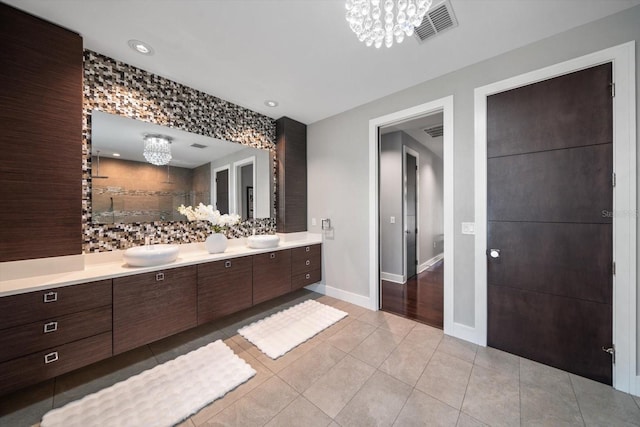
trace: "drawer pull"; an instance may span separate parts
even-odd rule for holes
[[[270,256],[271,259],[275,259],[276,258],[276,254],[275,253],[271,253]]]
[[[45,364],[49,364],[50,363],[55,362],[59,359],[58,352],[53,352],[46,354],[44,357]]]
[[[156,274],[156,281],[163,281],[165,278],[164,273],[162,272]]]
[[[231,261],[225,261],[225,268],[230,268],[232,265]]]
[[[308,245],[305,249],[306,252],[310,252],[310,248]]]
[[[305,276],[305,279],[309,280],[311,276],[310,275],[308,272]]]
[[[309,266],[311,264],[310,260],[306,260],[305,264],[307,265],[305,266]]]
[[[58,323],[55,321],[47,323],[44,324],[44,331],[45,335],[47,333],[54,332],[58,330]]]
[[[44,304],[45,303],[54,302],[58,300],[57,292],[48,292],[43,295]]]

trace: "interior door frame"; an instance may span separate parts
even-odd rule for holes
[[[227,164],[213,169],[212,174],[213,191],[212,198],[214,209],[218,211],[217,202],[217,190],[218,186],[217,181],[217,173],[226,170],[228,171],[228,210],[231,211],[233,199],[232,188],[232,170],[230,164]]]
[[[416,171],[416,193],[415,197],[416,203],[416,246],[415,253],[417,262],[420,258],[419,231],[420,208],[419,201],[420,180],[419,167],[419,153],[403,144],[402,149],[403,193],[403,266],[405,283],[409,278],[408,274],[407,243],[407,235],[406,231],[407,217],[407,181],[406,156],[409,154],[416,158],[416,165],[418,168]],[[416,263],[416,273],[418,273],[418,263]]]
[[[242,197],[243,195],[240,187],[241,183],[241,168],[248,165],[252,165],[253,169],[252,178],[252,184],[254,191],[257,189],[256,164],[256,156],[251,156],[233,163],[233,183],[230,182],[230,187],[234,189],[234,197],[233,212],[240,215],[242,218],[242,212],[237,208],[241,203]],[[254,192],[253,204],[254,220],[257,210],[257,199]],[[240,203],[237,201],[240,197]]]
[[[444,132],[443,139],[444,151],[443,155],[444,219],[444,257],[447,264],[444,270],[444,299],[443,328],[445,334],[454,335],[453,311],[454,307],[454,254],[453,250],[454,236],[453,206],[454,194],[453,180],[454,162],[454,124],[453,120],[454,96],[449,96],[442,98],[369,120],[369,250],[369,308],[376,311],[380,309],[380,253],[379,248],[380,238],[379,193],[379,128],[396,123],[442,111]]]
[[[637,376],[637,326],[636,322],[637,304],[637,254],[636,246],[637,234],[636,155],[635,40],[627,43],[474,89],[475,121],[475,317],[476,343],[486,346],[487,338],[487,267],[486,263],[487,229],[487,96],[610,62],[613,64],[613,78],[615,85],[615,96],[613,100],[614,127],[613,131],[614,171],[616,175],[616,184],[613,190],[613,211],[619,213],[613,217],[613,259],[616,265],[616,272],[613,278],[613,340],[616,350],[616,362],[613,366],[613,387],[622,391],[640,395],[640,376]]]

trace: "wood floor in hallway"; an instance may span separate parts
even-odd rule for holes
[[[442,329],[443,325],[443,296],[444,260],[441,260],[428,269],[409,279],[403,284],[382,280],[382,310],[396,314]]]

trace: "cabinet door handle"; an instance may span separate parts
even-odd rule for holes
[[[308,245],[305,249],[306,252],[310,252],[310,248]]]
[[[306,260],[305,264],[307,265],[305,266],[309,266],[311,264],[310,260]]]
[[[48,333],[54,332],[58,330],[58,323],[55,321],[51,321],[53,322],[45,323],[43,329],[45,334]]]
[[[309,280],[310,279],[310,275],[308,272],[305,276],[305,279]]]
[[[48,292],[43,295],[43,297],[44,303],[48,303],[57,301],[58,297],[57,292],[55,292],[51,291],[53,292]]]
[[[47,354],[44,356],[44,360],[45,364],[49,364],[50,363],[55,362],[60,359],[57,351],[56,352],[52,352]]]
[[[164,274],[165,273],[161,272],[156,274],[156,281],[163,281],[165,279]]]
[[[276,254],[275,253],[271,253],[270,256],[271,259],[275,259],[276,258]]]
[[[232,265],[231,261],[225,261],[225,268],[230,268]]]

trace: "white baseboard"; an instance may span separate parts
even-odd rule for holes
[[[406,283],[406,277],[403,275],[394,274],[385,272],[381,272],[380,275],[380,279],[383,280],[392,282],[402,284]]]
[[[450,335],[457,338],[480,345],[485,346],[483,342],[484,340],[479,338],[476,328],[472,327],[459,323],[454,322],[452,330]]]
[[[372,310],[371,303],[371,299],[367,297],[347,291],[339,289],[334,287],[328,286],[321,282],[305,287],[306,289],[348,302],[368,309]]]
[[[420,273],[426,270],[444,258],[444,253],[440,253],[423,263],[418,266],[418,273]]]

